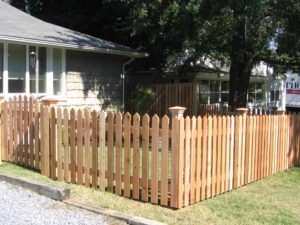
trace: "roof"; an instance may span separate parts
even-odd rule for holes
[[[132,57],[144,57],[148,54],[138,52],[129,47],[111,42],[75,31],[45,22],[34,17],[0,0],[0,40],[9,41],[13,41],[32,44],[53,46],[74,49],[86,50]]]

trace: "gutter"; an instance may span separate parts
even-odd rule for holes
[[[121,77],[123,80],[122,96],[122,100],[123,110],[125,110],[125,82],[126,74],[125,67],[129,64],[135,60],[135,58],[132,58],[130,59],[124,63],[123,62],[122,68],[122,72]]]

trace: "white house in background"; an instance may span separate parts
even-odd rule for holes
[[[8,97],[17,94],[22,94],[33,95],[39,97],[50,97],[60,100],[59,104],[70,106],[96,106],[102,108],[107,108],[111,102],[118,100],[122,100],[123,86],[123,81],[120,75],[123,74],[123,66],[130,60],[141,57],[145,57],[146,53],[140,53],[128,47],[110,42],[42,21],[27,14],[0,0],[0,96]]]
[[[276,78],[277,79],[270,78],[269,83],[269,107],[276,108],[288,109],[294,111],[299,111],[300,107],[300,74],[292,73],[293,72],[288,72],[284,75]]]

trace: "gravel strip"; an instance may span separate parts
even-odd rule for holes
[[[7,225],[13,224],[20,225],[41,225],[45,224],[50,225],[64,225],[68,224],[89,225],[107,225],[107,223],[102,216],[73,207],[69,206],[64,203],[50,199],[20,187],[12,185],[4,181],[0,181],[0,225]]]

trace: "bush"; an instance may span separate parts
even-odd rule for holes
[[[143,87],[138,85],[135,89],[133,95],[133,99],[132,97],[131,104],[133,105],[134,111],[139,113],[141,115],[145,113],[150,110],[150,108],[154,101],[156,97],[156,95],[151,88],[147,87]]]

